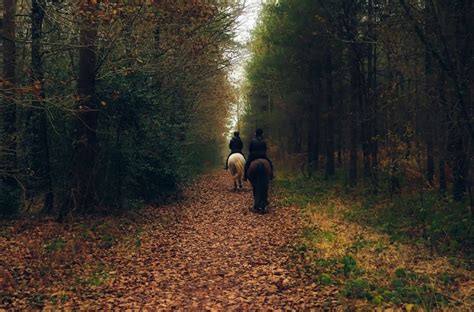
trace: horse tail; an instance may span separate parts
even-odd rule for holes
[[[255,177],[256,181],[255,190],[259,193],[254,195],[257,196],[257,205],[256,209],[264,214],[267,201],[267,196],[269,182],[266,167],[264,162],[260,162],[256,164],[255,173]]]
[[[243,175],[244,169],[244,163],[243,158],[237,158],[234,164],[236,169],[234,175],[233,174],[234,179],[237,179]]]
[[[264,163],[260,162],[256,165],[256,174],[255,174],[257,182],[256,180],[256,184],[257,184],[259,190],[261,190],[265,188],[267,183],[268,183],[266,175],[266,169]]]

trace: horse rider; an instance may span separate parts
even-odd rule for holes
[[[231,140],[230,139],[229,148],[231,151],[227,158],[225,165],[225,170],[228,170],[228,161],[230,156],[235,153],[239,153],[243,155],[242,151],[243,147],[243,143],[240,137],[239,131],[235,131]]]
[[[267,150],[267,146],[265,141],[263,137],[263,130],[257,127],[256,132],[256,136],[251,141],[249,147],[249,153],[247,161],[245,166],[244,181],[247,181],[247,172],[249,168],[252,161],[258,159],[266,159],[269,163],[271,167],[271,174],[270,179],[273,179],[273,165],[269,158],[268,158],[266,154]]]

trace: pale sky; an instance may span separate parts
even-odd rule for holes
[[[245,6],[243,11],[237,20],[236,36],[236,40],[245,47],[245,48],[238,52],[238,57],[234,61],[229,78],[236,86],[240,87],[244,81],[244,68],[246,63],[250,57],[250,52],[247,48],[251,35],[252,30],[255,28],[258,17],[261,7],[262,0],[245,0]],[[229,133],[224,134],[224,136],[229,136],[235,130],[239,129],[238,121],[243,110],[242,103],[244,98],[239,98],[237,103],[232,103],[233,108],[229,119],[230,125]]]
[[[245,0],[245,8],[243,14],[238,18],[239,30],[242,30],[237,36],[237,40],[241,42],[245,42],[249,40],[250,36],[250,32],[255,26],[259,13],[261,9],[261,4],[262,0]]]
[[[245,0],[245,7],[243,12],[237,20],[238,26],[236,30],[236,40],[240,43],[245,45],[249,42],[250,38],[251,32],[255,27],[261,7],[262,0]],[[232,80],[239,84],[243,78],[244,72],[244,66],[246,62],[250,58],[249,51],[245,50],[239,52],[241,53],[239,59],[240,61],[235,64],[233,69],[231,75]]]

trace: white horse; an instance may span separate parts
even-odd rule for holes
[[[234,153],[229,157],[228,164],[228,169],[231,174],[233,178],[234,184],[234,191],[237,190],[237,186],[242,189],[242,179],[244,174],[244,170],[246,161],[243,155],[239,153]]]

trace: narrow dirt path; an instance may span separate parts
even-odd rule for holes
[[[345,287],[354,281],[363,279],[378,287],[376,295],[381,292],[401,296],[392,286],[398,268],[404,268],[404,272],[415,272],[419,280],[409,282],[417,293],[427,283],[448,294],[453,307],[472,307],[472,273],[454,266],[447,257],[434,255],[418,246],[392,243],[387,236],[337,217],[336,211],[345,211],[345,204],[338,197],[310,205],[303,209],[275,205],[278,201],[272,196],[270,214],[261,215],[250,212],[252,194],[250,185],[246,183],[243,190],[231,192],[232,182],[228,174],[222,171],[203,176],[185,192],[183,200],[175,204],[132,211],[122,216],[97,217],[59,224],[51,220],[24,219],[0,222],[0,310],[162,310],[224,311],[235,310],[335,310],[364,308],[373,309],[375,305],[363,298],[342,298],[339,287]],[[341,260],[349,254],[361,269],[355,276],[343,275]],[[443,281],[438,276],[448,276],[454,282],[445,285]],[[322,283],[321,276],[326,276],[330,283]],[[403,302],[411,304],[412,296]],[[393,303],[388,303],[382,306],[391,307]],[[327,210],[331,206],[332,216]]]
[[[325,289],[323,293],[313,281],[302,276],[295,266],[297,254],[291,247],[301,228],[299,209],[273,206],[269,214],[261,215],[250,212],[252,197],[250,185],[246,184],[239,192],[231,192],[232,183],[228,173],[221,171],[204,176],[186,191],[184,198],[180,203],[162,207],[145,209],[137,215],[133,213],[119,218],[113,217],[79,221],[68,224],[58,224],[52,221],[20,221],[7,224],[0,232],[0,246],[3,250],[0,259],[0,309],[78,309],[83,310],[132,309],[147,308],[159,310],[230,310],[297,309],[336,306],[335,291]]]
[[[289,270],[288,247],[299,228],[298,211],[290,208],[273,208],[269,214],[263,216],[249,212],[251,204],[251,190],[248,184],[240,192],[230,192],[231,182],[225,173],[215,173],[204,177],[192,188],[188,190],[185,201],[180,206],[179,223],[165,231],[151,223],[141,236],[142,244],[138,254],[117,254],[114,262],[109,264],[116,269],[117,274],[110,286],[111,292],[90,302],[91,307],[100,302],[105,301],[109,307],[134,307],[223,310],[236,309],[291,308],[319,307],[322,303],[314,283],[297,277],[293,271]],[[323,301],[332,299],[327,297]]]

